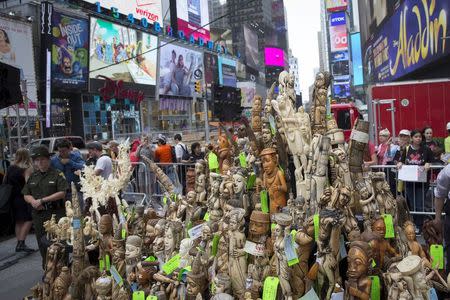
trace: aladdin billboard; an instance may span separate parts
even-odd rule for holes
[[[450,54],[450,44],[447,40],[450,33],[450,1],[446,0],[427,1],[413,0],[405,0],[395,13],[365,45],[364,58],[364,63],[367,67],[366,71],[368,78],[373,82],[389,82],[400,78],[427,65],[436,61]]]
[[[326,0],[326,5],[327,11],[343,11],[347,9],[348,4],[348,0]]]
[[[184,35],[188,38],[192,35],[197,41],[200,37],[204,40],[210,40],[210,28],[208,24],[209,22],[208,0],[170,0],[171,7],[176,2],[176,15],[171,14],[172,25],[175,29],[179,31],[183,31]]]

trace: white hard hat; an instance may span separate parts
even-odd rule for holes
[[[446,126],[447,130],[450,130],[450,122],[448,122]]]

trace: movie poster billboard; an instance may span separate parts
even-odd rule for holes
[[[256,32],[252,30],[246,25],[244,25],[243,28],[244,37],[245,45],[245,52],[246,64],[251,67],[257,69],[260,67],[260,60],[259,56],[260,56],[258,48],[258,36]]]
[[[242,107],[246,107],[248,108],[253,106],[253,100],[256,94],[256,83],[251,81],[246,81],[248,82],[238,82],[236,87],[241,89],[241,97],[242,97],[241,101],[241,105]]]
[[[26,23],[19,21],[0,17],[0,62],[14,67],[20,69],[20,80],[26,80],[26,96],[28,100],[29,108],[29,115],[37,115],[37,81],[35,71],[33,44],[32,27],[30,23]],[[22,102],[22,99],[18,99],[16,102]]]
[[[105,76],[114,80],[122,80],[123,82],[147,85],[155,85],[156,81],[157,47],[158,42],[157,37],[149,34],[126,27],[104,20],[91,17],[90,48],[90,78],[98,78],[97,76]]]
[[[221,56],[219,56],[219,84],[230,87],[236,87],[237,83],[236,70],[236,61],[231,59],[225,58]]]
[[[162,25],[162,9],[161,0],[83,0],[83,1],[94,4],[99,3],[102,8],[110,10],[112,7],[116,8],[119,13],[127,16],[130,14],[132,14],[134,18],[139,19],[146,18],[149,24],[153,24],[154,22],[158,22]]]
[[[450,44],[448,41],[448,36],[450,32],[450,2],[447,0],[436,0],[433,7],[429,6],[426,1],[414,0],[405,0],[401,6],[397,9],[393,16],[382,25],[378,33],[374,35],[366,45],[364,53],[364,65],[367,66],[367,75],[371,82],[386,82],[393,81],[449,55],[450,55]]]
[[[189,49],[168,43],[166,44],[162,44],[160,50],[160,87],[159,91],[160,95],[170,95],[177,96],[192,97],[195,92],[195,82],[200,80],[203,86],[204,79],[204,70],[203,57],[202,53]]]
[[[202,38],[205,40],[209,40],[210,38],[209,16],[208,5],[208,0],[176,0],[176,7],[177,27],[178,31],[184,31],[185,36],[189,37],[193,35],[195,39]]]
[[[217,84],[219,79],[218,70],[218,55],[206,52],[204,54],[204,63],[205,69],[204,67],[205,73],[205,84],[208,85]]]
[[[51,66],[52,74],[52,83],[54,88],[66,90],[84,90],[87,86],[88,78],[89,24],[87,19],[81,19],[66,15],[55,11],[52,16],[52,62]]]

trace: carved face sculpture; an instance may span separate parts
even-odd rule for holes
[[[271,175],[275,174],[275,173],[277,169],[277,159],[275,154],[269,154],[265,155],[262,155],[261,158],[263,166],[263,169],[266,174]]]
[[[220,180],[217,180],[217,179],[212,182],[211,187],[212,194],[216,194],[219,192],[220,186],[220,182],[221,184]]]
[[[269,231],[270,227],[269,215],[258,211],[253,211],[250,218],[249,231],[250,235],[248,239],[257,238],[263,235],[267,235]]]
[[[174,249],[175,245],[175,238],[173,233],[173,229],[170,227],[169,227],[164,237],[164,243],[165,251],[171,251]]]
[[[386,229],[386,227],[383,219],[379,218],[381,219],[377,219],[372,225],[372,230],[383,238],[385,237]]]
[[[353,247],[349,250],[348,257],[348,269],[347,274],[349,278],[353,279],[357,279],[361,277],[366,274],[367,274],[368,269],[368,265],[369,259],[364,251],[363,251],[358,247]]]
[[[262,105],[260,97],[256,97],[254,98],[253,107],[253,111],[260,112],[262,109]]]
[[[188,202],[191,206],[192,205],[195,203],[196,199],[196,193],[192,191],[188,192],[186,200],[187,200],[187,204]]]
[[[100,219],[99,226],[99,230],[102,235],[111,235],[113,231],[112,217],[109,215],[102,215]]]
[[[316,88],[318,88],[324,86],[325,82],[325,75],[322,73],[318,73],[316,76],[315,83],[314,83]]]
[[[339,202],[341,206],[341,207],[345,207],[349,202],[350,204],[351,196],[351,191],[346,188],[342,188],[340,193],[339,196]]]
[[[264,143],[265,144],[266,144],[270,143],[272,139],[271,130],[269,128],[265,127],[262,130],[262,139]]]
[[[368,199],[370,195],[369,192],[369,191],[366,185],[361,185],[359,191],[361,198],[362,199]]]
[[[126,244],[126,248],[125,255],[127,260],[133,260],[141,257],[141,246],[142,242],[140,237],[136,236],[129,236],[127,239]]]
[[[416,239],[415,227],[413,223],[411,222],[412,223],[405,224],[404,229],[405,235],[410,242],[415,241]]]
[[[275,238],[278,238],[282,236],[283,230],[282,226],[277,224],[273,230],[273,234]]]
[[[232,216],[234,217],[231,217],[229,224],[229,230],[234,231],[238,230],[239,226],[238,221],[236,216]]]
[[[190,277],[188,272],[187,281],[187,294],[192,296],[196,296],[198,294],[202,292],[201,285],[200,281],[196,278]]]
[[[198,174],[203,174],[204,172],[204,165],[201,163],[196,163],[195,166],[195,173]]]
[[[339,162],[344,163],[342,162],[346,162],[346,157],[347,159],[345,152],[341,149],[337,149],[335,153],[336,153],[339,160]]]
[[[229,276],[225,274],[218,274],[218,275],[214,277],[215,293],[213,294],[228,293],[229,293],[231,288],[231,281]]]
[[[233,175],[233,189],[235,194],[238,194],[244,191],[245,185],[245,179],[242,175],[242,174],[237,173]]]

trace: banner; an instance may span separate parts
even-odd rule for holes
[[[205,40],[209,40],[210,38],[209,16],[208,5],[208,0],[176,0],[176,4],[177,24],[178,31],[183,31],[185,35],[189,38],[191,34],[191,31],[195,39],[202,38]]]
[[[242,96],[241,102],[241,106],[244,107],[252,107],[253,105],[253,100],[256,94],[256,84],[257,83],[249,81],[251,82],[238,82],[236,87],[241,89],[241,98]]]
[[[26,95],[29,105],[29,115],[37,115],[37,86],[38,84],[35,72],[35,69],[33,47],[32,24],[0,17],[0,62],[14,67],[20,69],[20,80],[26,80]],[[22,102],[22,99],[18,99],[16,102]]]
[[[251,67],[256,69],[260,68],[260,63],[258,45],[258,36],[256,32],[252,30],[246,25],[244,23],[243,28],[243,32],[245,44],[245,54],[246,64]]]
[[[185,48],[172,44],[162,44],[160,50],[160,87],[159,91],[160,95],[170,95],[191,97],[195,91],[194,85],[197,80],[201,81],[203,86],[204,77],[203,72],[203,57],[202,53]]]
[[[348,48],[347,26],[345,25],[340,25],[336,26],[333,26],[329,27],[330,33],[330,40],[331,52],[335,52],[345,50],[349,49]]]
[[[381,27],[379,31],[366,45],[364,53],[364,64],[368,66],[367,71],[368,78],[373,82],[386,82],[398,79],[443,57],[450,55],[450,40],[447,39],[450,34],[450,1],[446,0],[427,1],[413,0],[405,0],[392,17]]]
[[[342,11],[347,9],[348,4],[348,0],[326,0],[326,7],[328,11]]]
[[[149,24],[156,22],[162,23],[162,11],[161,0],[83,0],[83,1],[94,4],[98,2],[100,6],[104,8],[109,10],[113,7],[117,9],[119,13],[126,15],[133,14],[133,18],[139,19],[146,18]]]
[[[157,47],[157,37],[149,34],[126,27],[104,20],[91,17],[90,48],[90,78],[97,78],[98,75],[105,76],[114,80],[121,80],[124,82],[148,85],[155,85],[156,81]]]
[[[79,90],[83,90],[87,88],[88,76],[88,69],[89,25],[88,20],[76,18],[56,12],[54,12],[52,18],[52,63],[51,67],[52,73],[52,83],[55,88],[67,90],[74,89]]]

